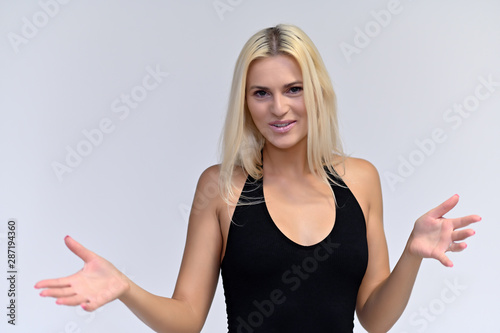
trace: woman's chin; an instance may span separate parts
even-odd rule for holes
[[[301,140],[280,140],[266,141],[266,145],[268,145],[274,149],[281,150],[288,150],[297,149],[301,147],[302,145],[305,149],[306,147],[306,140],[305,139]]]

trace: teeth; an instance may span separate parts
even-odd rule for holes
[[[284,123],[282,124],[275,124],[272,126],[279,127],[284,127],[289,125],[291,123]]]

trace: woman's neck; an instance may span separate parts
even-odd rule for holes
[[[283,177],[290,178],[303,177],[311,174],[307,159],[307,140],[302,140],[304,141],[288,149],[281,149],[266,143],[263,149],[263,177]]]

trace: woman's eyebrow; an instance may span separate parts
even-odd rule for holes
[[[288,88],[295,85],[304,83],[301,81],[295,81],[284,85],[283,88]],[[250,86],[249,89],[250,90],[254,89],[265,90],[269,89],[269,88],[264,86],[252,85],[254,86]]]
[[[288,88],[295,85],[304,83],[301,81],[295,81],[290,83],[289,83],[285,85],[284,84],[284,88]]]

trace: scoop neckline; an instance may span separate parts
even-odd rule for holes
[[[336,229],[338,221],[338,215],[339,211],[337,207],[335,197],[334,200],[335,214],[334,223],[327,235],[318,242],[314,244],[310,245],[305,245],[298,243],[287,236],[276,224],[269,211],[264,193],[264,187],[263,176],[261,179],[261,186],[260,186],[262,194],[262,200],[265,213],[269,219],[273,227],[286,241],[294,246],[298,247],[302,249],[308,249],[316,247],[324,242],[333,234]],[[329,184],[336,196],[335,190],[329,181]]]

